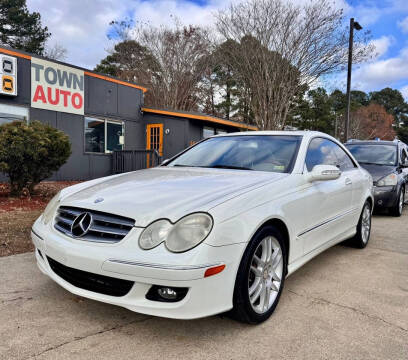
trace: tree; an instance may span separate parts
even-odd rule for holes
[[[359,108],[351,114],[350,128],[351,137],[364,140],[368,140],[376,138],[380,138],[383,140],[393,140],[396,135],[393,125],[394,119],[392,115],[387,112],[384,106],[372,103],[367,106],[363,106]]]
[[[393,89],[387,87],[380,91],[370,92],[370,102],[378,104],[384,106],[387,112],[393,116],[395,120],[395,124],[398,128],[407,116],[408,112],[408,106],[399,90]]]
[[[183,110],[197,110],[201,99],[201,82],[209,66],[207,60],[211,51],[211,43],[207,31],[199,27],[191,26],[181,26],[177,21],[174,27],[164,27],[142,26],[138,31],[136,37],[139,43],[148,49],[158,64],[158,76],[153,78],[146,99],[146,103],[151,106],[166,107]]]
[[[127,80],[136,82],[146,85],[149,89],[145,98],[146,105],[160,107],[165,107],[186,110],[197,110],[202,98],[202,80],[207,72],[210,65],[207,61],[211,52],[211,44],[207,31],[199,27],[191,26],[182,26],[176,19],[173,27],[164,26],[156,27],[146,24],[140,24],[134,28],[131,21],[124,20],[119,22],[112,22],[112,33],[109,38],[119,40],[111,54],[101,61],[95,70]]]
[[[11,123],[7,123],[0,126],[0,170],[8,176],[12,195],[19,195],[26,187],[31,193],[36,184],[49,177],[65,163],[71,154],[71,147],[68,136],[62,132],[52,127],[36,121],[30,122],[30,124],[20,121],[16,121]]]
[[[67,49],[60,44],[59,43],[55,43],[51,46],[47,46],[44,53],[44,56],[49,59],[63,61],[66,59],[67,55]]]
[[[335,115],[332,109],[332,104],[331,97],[329,96],[324,88],[319,87],[319,88],[308,91],[306,97],[301,100],[299,104],[297,104],[296,115],[298,115],[291,125],[301,129],[321,131],[330,134],[334,134],[335,119]]]
[[[18,49],[39,55],[43,55],[45,50],[45,45],[46,41],[51,35],[48,31],[48,27],[42,27],[40,14],[37,12],[30,13],[27,8],[26,4],[26,0],[2,0],[0,4],[0,41],[1,45],[6,45]]]
[[[344,67],[347,57],[348,32],[343,23],[343,11],[335,9],[327,0],[320,1],[314,0],[302,6],[278,0],[247,0],[238,4],[231,4],[229,8],[218,12],[216,23],[217,28],[224,41],[229,39],[240,44],[246,39],[255,39],[250,43],[256,47],[244,46],[248,51],[229,52],[230,59],[236,64],[241,64],[237,75],[249,86],[251,96],[251,107],[256,125],[262,129],[280,129],[284,127],[292,99],[306,85],[312,84],[321,76]],[[366,33],[364,38],[357,39],[353,61],[358,62],[367,58],[373,48],[367,45]]]
[[[136,82],[147,86],[151,86],[159,75],[160,69],[159,65],[149,49],[134,40],[123,40],[115,45],[113,51],[95,67],[95,71],[103,73],[120,78],[127,81]]]

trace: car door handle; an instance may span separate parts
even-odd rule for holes
[[[347,185],[351,185],[352,183],[351,179],[347,178],[345,180],[345,184]]]

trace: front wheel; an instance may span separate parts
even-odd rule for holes
[[[351,239],[351,243],[354,247],[362,249],[366,247],[370,238],[371,230],[372,214],[371,209],[371,205],[367,200],[363,207],[357,227],[357,232],[355,236]]]
[[[287,261],[286,250],[283,236],[277,229],[271,226],[266,226],[256,233],[254,237],[249,244],[241,261],[237,276],[234,292],[233,308],[230,314],[237,320],[253,324],[258,324],[268,319],[276,308],[283,289],[286,272]]]
[[[403,188],[401,188],[399,193],[398,195],[398,199],[397,204],[390,209],[391,216],[392,215],[396,217],[400,217],[402,214],[404,204],[405,200],[405,189]]]

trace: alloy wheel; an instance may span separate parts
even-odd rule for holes
[[[368,207],[370,206],[365,206],[364,210],[363,211],[361,225],[361,237],[363,242],[366,243],[367,243],[369,238],[371,227],[371,209]]]
[[[399,203],[399,210],[400,214],[402,214],[404,203],[404,190],[402,190],[400,194]]]
[[[268,236],[260,242],[252,258],[251,263],[248,280],[248,290],[250,302],[253,309],[256,313],[261,314],[265,313],[272,307],[280,289],[283,273],[283,256],[281,247],[279,242],[274,236]]]

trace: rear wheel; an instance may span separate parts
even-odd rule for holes
[[[350,240],[351,245],[357,248],[361,248],[361,249],[366,247],[370,237],[371,231],[371,222],[372,218],[371,205],[369,201],[366,201],[363,207],[357,227],[357,232],[355,236]]]
[[[241,261],[237,276],[234,292],[233,309],[230,313],[237,320],[253,324],[261,323],[270,317],[276,307],[283,289],[286,272],[286,250],[283,236],[277,229],[271,226],[267,226],[258,231],[248,246]]]
[[[402,214],[404,204],[405,200],[405,190],[402,186],[398,195],[398,199],[397,204],[390,209],[391,216],[392,215],[396,217],[400,217]]]

